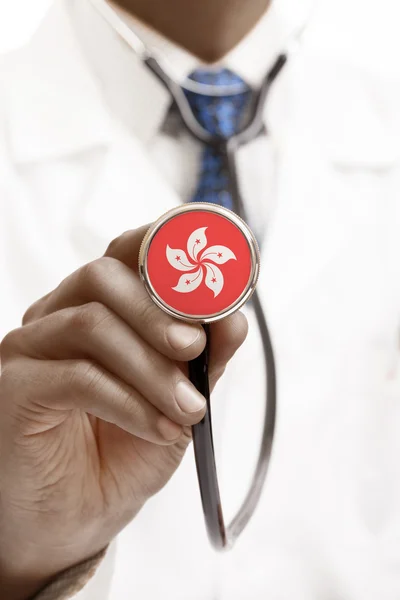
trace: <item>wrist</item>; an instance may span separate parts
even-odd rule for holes
[[[3,569],[0,564],[0,579],[1,583],[0,588],[0,600],[28,600],[32,598],[44,588],[52,578],[52,576],[46,576],[40,573],[32,573],[28,571],[20,570],[16,570],[12,571]]]
[[[47,560],[42,551],[33,552],[29,557],[29,551],[25,556],[23,551],[13,554],[14,560],[7,551],[7,547],[0,546],[0,600],[29,600],[33,598],[54,581],[58,582],[66,572],[69,578],[65,578],[64,585],[71,585],[78,586],[78,591],[92,577],[107,551],[108,545],[100,550],[78,560],[76,555],[68,561],[64,560],[61,564],[58,560],[52,561],[53,556],[47,555]]]
[[[59,569],[55,564],[52,564],[52,557],[47,554],[44,549],[31,543],[28,539],[22,540],[17,530],[12,537],[3,532],[4,536],[0,544],[0,600],[27,600],[33,597],[43,588],[56,576]]]

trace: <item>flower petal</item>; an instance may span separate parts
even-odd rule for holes
[[[197,257],[199,252],[204,249],[207,244],[207,239],[205,235],[205,230],[206,232],[207,227],[203,227],[196,230],[189,236],[187,244],[187,249],[190,257],[195,261],[197,261]]]
[[[224,246],[220,245],[216,245],[205,249],[203,253],[200,258],[200,261],[206,260],[210,260],[218,264],[223,264],[232,259],[237,261],[235,254],[228,248]]]
[[[188,259],[185,251],[178,249],[171,249],[167,244],[166,251],[166,255],[167,259],[171,266],[180,271],[189,271],[194,269],[197,265],[192,265]]]
[[[203,279],[203,269],[200,267],[197,271],[193,273],[189,273],[181,276],[176,286],[171,289],[181,293],[186,293],[191,292],[198,288],[201,283]]]
[[[220,269],[216,265],[205,262],[203,263],[206,268],[206,276],[205,283],[209,289],[211,289],[214,293],[214,298],[219,295],[223,288],[224,284],[224,278],[222,273]]]

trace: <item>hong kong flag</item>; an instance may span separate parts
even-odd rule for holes
[[[241,230],[227,217],[217,212],[197,210],[178,214],[164,223],[154,236],[149,247],[147,259],[147,273],[151,285],[161,301],[173,309],[189,316],[209,317],[225,311],[237,302],[248,288],[252,272],[252,255],[247,239]]]

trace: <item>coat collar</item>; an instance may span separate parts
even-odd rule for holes
[[[98,90],[97,82],[85,67],[84,58],[76,41],[63,3],[55,2],[28,46],[13,53],[6,60],[3,74],[5,111],[7,124],[9,147],[12,160],[17,163],[35,162],[81,152],[92,147],[105,144],[110,140],[111,131],[109,114]]]
[[[170,102],[169,95],[158,81],[97,15],[89,14],[79,23],[88,22],[80,34],[70,16],[71,0],[57,0],[28,46],[6,57],[1,72],[10,155],[15,164],[31,163],[79,153],[92,148],[106,145],[111,141],[116,121],[128,126],[140,143],[146,144],[161,125]],[[279,144],[285,140],[285,102],[291,97],[299,121],[309,124],[309,134],[315,137],[322,153],[338,165],[385,169],[398,161],[398,133],[392,127],[392,114],[396,114],[398,103],[398,91],[386,81],[376,81],[362,70],[322,58],[308,45],[306,36],[300,56],[292,59],[268,103],[266,119],[279,123],[276,131]],[[309,3],[296,3],[297,13],[292,0],[282,0],[272,5],[271,10],[255,29],[226,59],[226,63],[240,72],[248,70],[253,83],[308,14]],[[103,57],[112,57],[97,63],[113,67],[102,73],[90,61],[90,43],[93,51],[104,45]],[[263,36],[271,35],[271,43],[265,45],[265,55],[254,62],[254,48],[261,48]],[[177,54],[176,47],[168,50],[164,40],[164,50],[171,61]],[[88,10],[88,0],[80,0],[76,5]],[[152,35],[147,42],[154,46],[161,42]],[[83,31],[88,33],[86,46],[81,40]],[[182,72],[189,67],[190,59]]]

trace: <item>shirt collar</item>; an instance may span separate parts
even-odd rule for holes
[[[164,120],[171,102],[169,93],[151,72],[143,65],[134,52],[115,32],[112,28],[97,12],[89,0],[73,0],[70,6],[72,19],[80,43],[94,72],[100,82],[106,101],[114,113],[145,143],[149,141],[159,129]],[[279,53],[283,51],[296,31],[301,28],[310,13],[313,0],[276,0],[249,34],[215,66],[224,66],[234,71],[253,87],[258,87]],[[131,16],[114,6],[116,12],[141,40],[145,45],[161,62],[166,71],[178,82],[183,82],[192,70],[203,65],[199,59]]]
[[[251,86],[258,87],[261,83],[268,69],[276,57],[284,48],[296,28],[302,25],[307,12],[305,12],[306,2],[303,0],[303,10],[284,16],[282,6],[285,0],[281,0],[272,4],[268,11],[264,14],[256,25],[242,41],[222,59],[211,67],[225,67],[237,73]],[[161,60],[167,71],[177,82],[183,82],[192,71],[199,67],[210,67],[201,62],[198,58],[114,5],[114,10],[133,31],[150,51],[154,55]],[[88,1],[75,5],[80,11]]]

